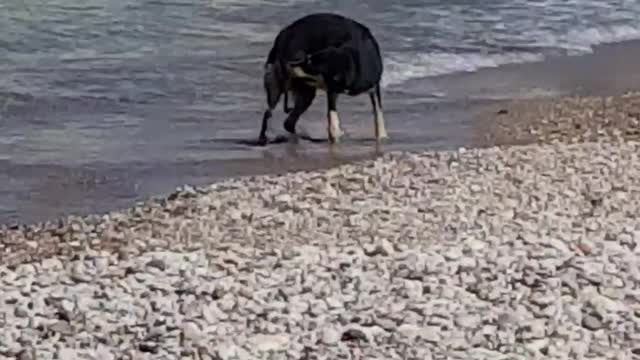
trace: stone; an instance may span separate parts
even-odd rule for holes
[[[444,255],[445,259],[450,261],[454,261],[458,260],[463,257],[462,249],[456,246],[452,246],[447,249],[443,255]]]
[[[423,327],[415,325],[407,324],[402,324],[397,328],[397,332],[403,336],[413,341],[414,339],[419,338],[432,343],[437,343],[442,340],[439,334],[439,329],[435,327]]]
[[[323,329],[321,338],[323,343],[329,345],[334,345],[338,343],[341,339],[341,335],[340,334],[336,329],[332,328],[327,328]]]
[[[562,254],[567,254],[571,253],[571,251],[567,244],[561,240],[556,238],[549,238],[548,240],[547,238],[547,243],[552,247]]]
[[[240,348],[235,344],[229,342],[222,344],[218,345],[214,351],[214,359],[227,360],[236,359]]]
[[[57,350],[56,355],[57,359],[79,359],[79,356],[78,351],[72,348],[62,347],[61,347]]]
[[[251,340],[253,347],[257,350],[261,352],[267,352],[271,351],[276,352],[285,350],[289,342],[289,338],[286,334],[270,335],[259,334],[254,336]]]
[[[154,259],[147,262],[146,265],[148,267],[157,269],[161,271],[165,271],[166,267],[166,266],[165,262],[161,259]]]
[[[538,353],[546,352],[550,342],[551,341],[547,338],[543,338],[541,339],[537,339],[528,341],[525,343],[525,347],[529,350],[533,352],[540,352]]]
[[[182,327],[182,332],[185,338],[186,339],[194,341],[198,341],[202,339],[203,335],[202,330],[198,324],[194,322],[190,321],[185,323],[184,323]]]
[[[480,316],[473,314],[462,314],[464,315],[460,315],[455,318],[455,324],[460,327],[463,328],[468,329],[472,329],[476,328],[481,324],[481,320]]]
[[[582,326],[589,330],[594,331],[598,330],[604,327],[604,325],[601,318],[597,316],[589,314],[585,316],[583,316],[582,322]]]
[[[339,339],[344,342],[367,342],[368,340],[366,333],[359,329],[357,329],[352,328],[344,331]]]
[[[14,309],[14,316],[18,317],[19,318],[27,318],[29,315],[29,311],[22,306],[16,306]]]

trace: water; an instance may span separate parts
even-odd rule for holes
[[[349,15],[367,24],[378,38],[385,57],[384,98],[390,135],[404,146],[443,146],[464,140],[463,127],[447,129],[463,115],[450,110],[426,120],[423,114],[437,104],[448,104],[471,97],[467,86],[457,87],[435,78],[513,63],[534,62],[553,57],[590,53],[595,45],[640,38],[640,2],[633,0],[498,0],[490,2],[464,0],[400,1],[223,0],[85,0],[4,0],[0,5],[0,175],[0,222],[38,220],[67,213],[93,211],[118,206],[155,191],[167,191],[184,181],[206,183],[216,177],[284,167],[278,160],[265,166],[265,157],[292,156],[284,149],[254,149],[236,145],[233,140],[255,138],[264,100],[260,81],[263,62],[274,37],[281,26],[308,12],[331,11]],[[344,126],[362,140],[372,135],[367,99],[341,99]],[[299,124],[310,132],[324,135],[323,96]],[[316,153],[318,162],[340,161],[324,153],[327,147],[311,146],[297,152]],[[369,154],[370,144],[356,140],[345,157],[355,154]],[[505,96],[489,89],[475,90],[474,99]],[[281,115],[272,123],[275,130],[281,129]],[[529,89],[531,94],[546,93],[550,89]]]

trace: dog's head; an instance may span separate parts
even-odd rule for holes
[[[352,83],[355,76],[355,59],[352,49],[345,47],[330,47],[315,53],[309,54],[299,51],[293,59],[288,62],[289,67],[293,69],[299,68],[305,74],[312,77],[321,76],[328,85],[338,88],[346,88]]]

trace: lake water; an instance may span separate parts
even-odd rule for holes
[[[596,45],[640,38],[640,2],[636,0],[543,0],[351,1],[271,0],[267,1],[213,0],[3,0],[0,4],[0,156],[0,223],[42,220],[63,214],[105,210],[131,203],[142,196],[167,191],[184,182],[205,184],[217,177],[284,169],[287,162],[309,167],[371,152],[372,122],[367,98],[339,100],[344,128],[356,139],[338,159],[323,155],[327,145],[299,144],[294,151],[288,146],[257,149],[236,144],[235,140],[256,138],[264,99],[261,80],[263,62],[276,34],[281,27],[308,12],[331,11],[351,16],[369,26],[381,45],[385,61],[383,99],[393,148],[444,147],[465,142],[464,109],[459,106],[461,101],[544,95],[562,91],[554,85],[555,73],[546,83],[516,87],[494,75],[491,82],[476,77],[460,78],[460,74],[507,64],[536,62],[551,58],[589,54]],[[325,137],[324,99],[322,95],[300,122],[301,129]],[[271,124],[275,131],[282,129],[282,114],[278,114]],[[433,117],[424,115],[436,109]]]

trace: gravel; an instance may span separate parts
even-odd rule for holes
[[[166,199],[152,199],[126,211],[0,230],[0,358],[39,359],[258,359],[568,359],[632,359],[640,354],[640,186],[639,142],[602,141],[593,143],[537,145],[438,152],[386,154],[383,158],[322,171],[232,179],[203,188],[184,187]]]
[[[599,138],[605,137],[636,141],[640,141],[640,92],[629,92],[622,95],[602,97],[596,96],[577,96],[524,99],[500,102],[487,106],[479,115],[476,123],[479,128],[474,142],[475,146],[524,144],[537,143],[577,143],[598,141]]]

